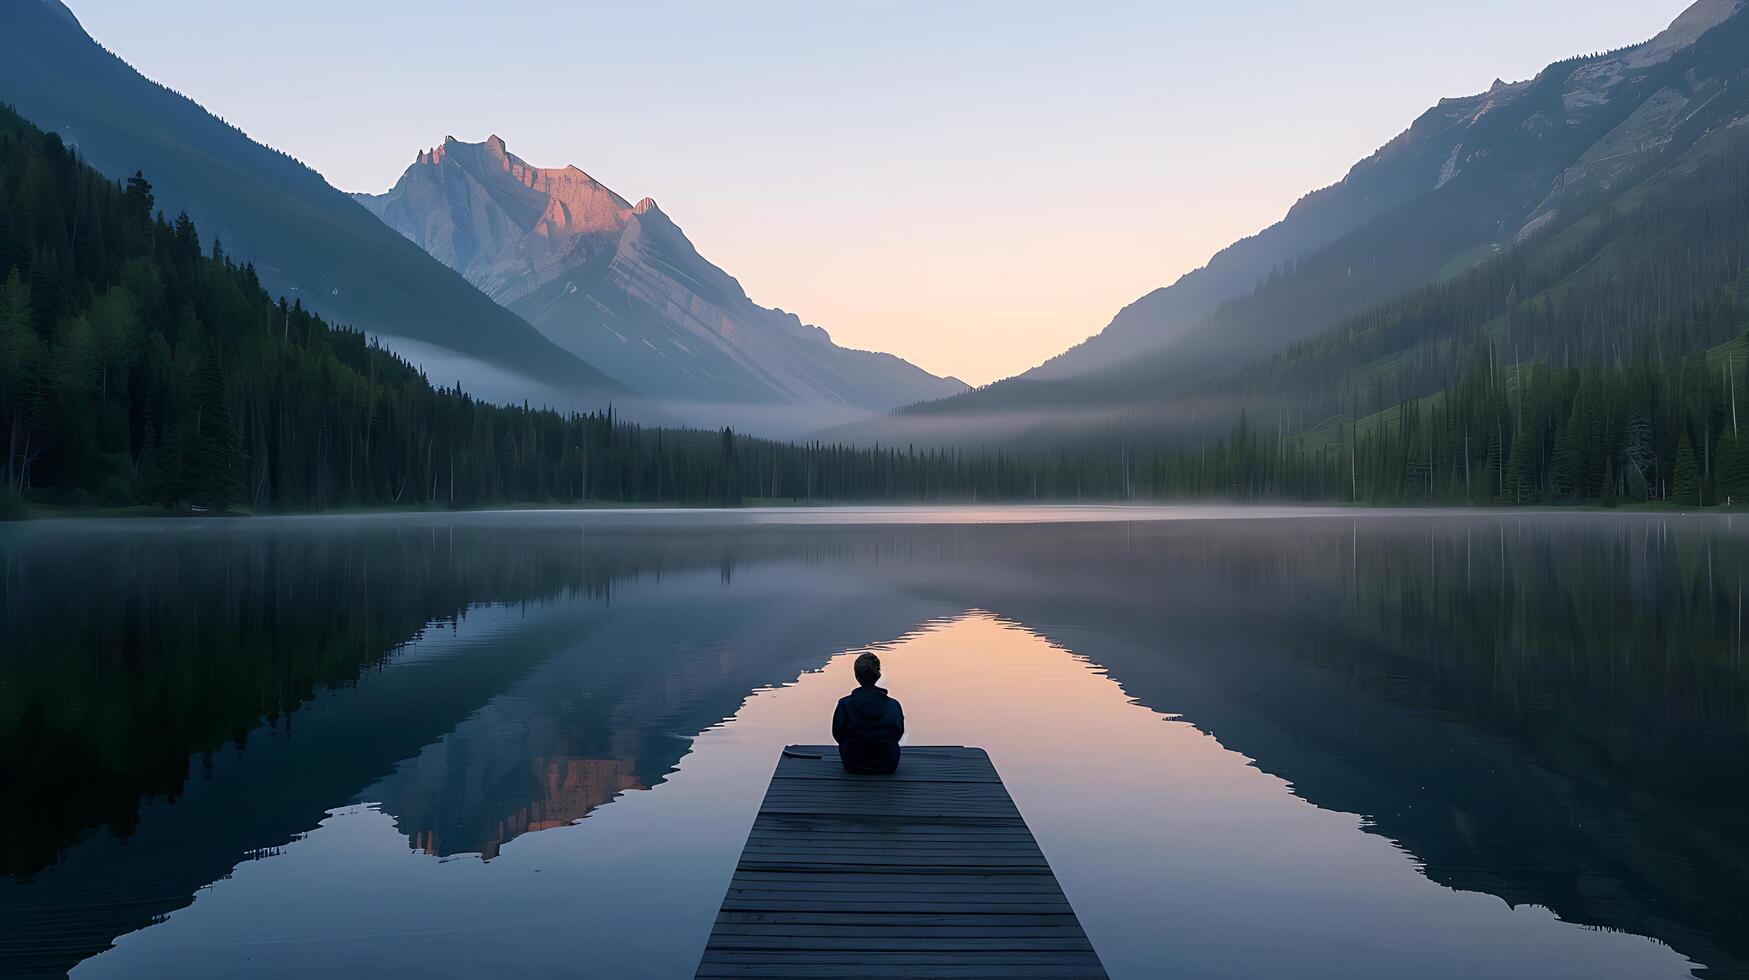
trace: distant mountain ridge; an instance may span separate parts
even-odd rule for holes
[[[74,15],[57,0],[0,0],[0,97],[45,130],[54,131],[113,180],[144,170],[164,210],[188,212],[203,232],[222,241],[230,255],[254,262],[265,288],[293,299],[332,320],[376,334],[430,368],[438,383],[466,382],[470,391],[496,399],[592,405],[627,396],[626,388],[557,346],[430,257],[392,233],[314,172],[283,153],[260,145],[187,98],[147,79],[85,34]]]
[[[1061,434],[1126,419],[1128,424],[1236,417],[1239,403],[1197,394],[1262,360],[1375,310],[1417,288],[1464,272],[1483,260],[1605,208],[1636,182],[1684,162],[1702,142],[1740,131],[1749,108],[1749,23],[1740,0],[1699,0],[1652,40],[1617,51],[1556,62],[1529,81],[1496,83],[1477,95],[1442,100],[1391,141],[1353,167],[1343,181],[1305,196],[1280,222],[1221,251],[1205,266],[1125,307],[1104,331],[1032,371],[961,396],[910,407],[897,416],[823,434],[858,441],[942,443],[1010,439],[1047,428]]]
[[[1207,264],[1125,306],[1102,331],[1019,377],[1044,381],[1093,372],[1168,343],[1226,302],[1249,294],[1279,266],[1320,250],[1392,210],[1442,188],[1490,156],[1493,124],[1481,125],[1485,117],[1527,105],[1526,96],[1558,88],[1564,125],[1583,124],[1581,116],[1607,116],[1623,84],[1665,63],[1741,10],[1743,0],[1698,0],[1654,39],[1601,57],[1561,61],[1529,81],[1507,83],[1497,79],[1486,92],[1441,100],[1400,134],[1352,167],[1339,183],[1307,193],[1280,221],[1217,252]],[[1649,105],[1638,119],[1619,121],[1626,131],[1610,128],[1602,141],[1587,145],[1559,173],[1575,178],[1575,186],[1543,174],[1547,197],[1541,210],[1525,219],[1532,231],[1587,181],[1605,181],[1628,171],[1643,154],[1662,143],[1640,146],[1630,137],[1637,128],[1655,129],[1691,99],[1671,93]],[[1514,120],[1525,135],[1536,139],[1553,127],[1561,111],[1542,112],[1540,108]],[[1560,79],[1562,66],[1585,65]]]
[[[539,328],[550,339],[652,398],[689,405],[765,407],[774,421],[787,409],[804,410],[810,417],[845,420],[967,390],[961,381],[936,377],[894,356],[838,347],[826,332],[788,313],[754,305],[735,279],[699,255],[679,227],[647,196],[634,205],[576,167],[536,168],[512,154],[495,134],[481,144],[449,139],[419,155],[388,193],[353,196],[394,229]]]

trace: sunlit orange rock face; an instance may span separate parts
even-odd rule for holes
[[[610,801],[623,791],[647,789],[628,760],[560,757],[529,759],[531,783],[539,793],[502,815],[480,840],[448,840],[436,829],[422,829],[411,835],[415,848],[434,856],[477,851],[485,861],[497,857],[503,845],[523,834],[566,826],[586,816],[593,809]]]
[[[558,759],[536,759],[531,762],[538,775],[544,776],[545,797],[532,803],[528,829],[537,830],[569,824],[580,818],[593,808],[610,801],[621,792],[646,788],[626,760],[562,758]]]
[[[756,305],[733,277],[700,256],[678,226],[647,196],[634,205],[576,167],[536,168],[509,152],[501,138],[493,136],[478,144],[451,139],[420,154],[389,193],[354,196],[379,218],[539,328],[545,335],[645,395],[656,399],[712,404],[790,406],[817,410],[797,427],[803,429],[963,391],[960,381],[935,377],[894,356],[840,348],[822,328],[805,324],[793,314]]]
[[[532,773],[545,789],[544,796],[531,800],[501,822],[497,841],[482,842],[482,857],[489,859],[497,855],[502,844],[524,833],[563,827],[581,819],[596,807],[609,802],[621,792],[646,788],[626,760],[569,758],[545,759],[530,759]]]
[[[365,201],[384,221],[459,272],[499,302],[508,306],[569,269],[613,252],[622,231],[637,213],[632,205],[576,167],[536,168],[508,152],[503,140],[494,134],[481,144],[464,143],[449,137],[439,146],[421,152],[390,194]]]

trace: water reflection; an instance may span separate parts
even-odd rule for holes
[[[97,973],[546,968],[670,975],[692,967],[779,745],[822,739],[854,650],[882,646],[917,740],[987,745],[1113,974],[1631,976],[1744,973],[1749,846],[1744,839],[1749,702],[1740,623],[1746,544],[1726,523],[1633,516],[1333,517],[1050,525],[792,526],[549,515],[461,517],[23,529],[0,536],[6,652],[0,664],[0,771],[9,799],[0,905],[6,972],[61,969],[126,938],[83,968]]]

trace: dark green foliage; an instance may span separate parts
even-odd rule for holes
[[[1742,444],[1733,429],[1727,429],[1720,441],[1716,452],[1714,501],[1727,506],[1734,506],[1749,502],[1749,458],[1746,458]]]
[[[7,112],[0,120],[0,250],[0,412],[6,511],[25,502],[297,511],[352,506],[460,507],[526,502],[637,502],[734,506],[751,499],[919,502],[1065,499],[1276,498],[1404,503],[1713,502],[1749,500],[1749,464],[1736,432],[1741,340],[1708,356],[1701,347],[1737,335],[1737,251],[1749,226],[1749,166],[1732,157],[1689,174],[1713,221],[1685,209],[1683,194],[1648,199],[1601,245],[1581,244],[1577,258],[1513,251],[1283,356],[1311,377],[1312,401],[1342,391],[1338,413],[1300,434],[1277,411],[1241,412],[1226,434],[1167,434],[1137,422],[1069,443],[979,451],[777,443],[720,431],[645,429],[606,411],[586,415],[481,403],[456,388],[440,388],[359,332],[331,326],[296,303],[270,299],[250,263],[239,264],[217,242],[205,253],[192,221],[155,214],[152,188],[142,174],[116,185],[86,168],[62,142]],[[1365,412],[1391,389],[1378,385],[1363,394],[1351,382],[1356,347],[1412,321],[1410,354],[1435,368],[1399,370],[1401,399],[1386,412]],[[1645,255],[1603,276],[1595,259],[1631,240]],[[1275,394],[1292,397],[1296,376],[1269,371],[1241,383],[1275,382]],[[1519,303],[1515,282],[1535,291]]]
[[[223,365],[217,347],[209,340],[204,343],[193,368],[188,403],[172,425],[149,492],[151,501],[168,506],[185,501],[204,508],[222,510],[243,499],[242,469],[244,464],[238,431],[227,404],[227,389]]]
[[[0,276],[0,428],[7,499],[56,504],[305,510],[353,506],[473,506],[522,502],[636,502],[737,505],[749,498],[804,500],[996,500],[1059,496],[1113,497],[1125,484],[1121,460],[1099,450],[1042,461],[1007,453],[783,444],[720,431],[647,429],[618,419],[612,410],[587,414],[483,404],[457,389],[434,388],[421,374],[356,331],[331,326],[296,303],[270,300],[250,263],[239,264],[217,243],[204,255],[194,223],[153,213],[152,187],[141,174],[120,185],[97,176],[53,134],[42,134],[9,110],[0,113],[0,253],[12,262]]]
[[[4,29],[0,31],[0,97],[29,119],[75,137],[98,171],[120,177],[141,169],[160,186],[157,205],[148,197],[136,198],[136,212],[149,219],[155,206],[186,210],[201,228],[223,227],[233,254],[259,263],[270,290],[303,298],[314,310],[362,329],[429,342],[554,386],[614,392],[622,387],[541,335],[529,323],[495,303],[296,160],[254,140],[181,95],[149,80],[90,38],[55,2],[13,1],[4,5]],[[115,245],[113,225],[89,222],[91,199],[69,192],[34,209],[28,218],[46,226],[41,239],[56,261],[42,264],[0,252],[0,273],[17,264],[35,286],[49,287],[85,272],[83,265]],[[92,174],[79,178],[85,194],[109,194],[104,178]],[[40,295],[39,315],[55,304],[52,295]]]
[[[1689,167],[1659,174],[1608,207],[1507,250],[1452,278],[1421,287],[1250,366],[1237,381],[1218,388],[1258,410],[1292,412],[1296,418],[1319,420],[1350,413],[1362,416],[1449,388],[1465,368],[1464,360],[1480,339],[1491,341],[1505,370],[1533,362],[1569,367],[1591,364],[1619,369],[1630,352],[1650,341],[1657,360],[1732,339],[1744,323],[1740,277],[1749,266],[1749,141],[1740,133],[1720,134]]]
[[[1680,506],[1696,507],[1702,505],[1701,475],[1688,437],[1684,435],[1681,440],[1675,458],[1672,483],[1672,500]]]
[[[1449,387],[1478,332],[1493,337],[1508,364],[1540,359],[1566,367],[1592,360],[1614,364],[1642,337],[1659,335],[1673,354],[1734,330],[1716,290],[1742,269],[1748,229],[1743,173],[1749,166],[1745,130],[1733,122],[1749,113],[1749,91],[1737,86],[1749,47],[1749,18],[1738,14],[1686,49],[1620,77],[1601,101],[1576,110],[1568,102],[1575,72],[1600,67],[1595,56],[1553,64],[1517,92],[1443,101],[1335,185],[1306,196],[1280,223],[1221,252],[1205,267],[1127,307],[1086,350],[1131,351],[1085,372],[1041,372],[903,411],[908,415],[975,415],[1003,410],[1128,409],[1153,415],[1174,438],[1211,422],[1231,425],[1241,407],[1257,417],[1292,416],[1302,428],[1342,414],[1366,415]],[[1694,108],[1680,122],[1628,152],[1610,142],[1634,130],[1651,99],[1684,98]]]
[[[1506,503],[1669,501],[1691,506],[1749,499],[1749,472],[1737,436],[1749,262],[1749,142],[1740,131],[1720,130],[1700,143],[1682,166],[1648,172],[1595,208],[1571,208],[1553,225],[1458,274],[1352,316],[1337,327],[1250,366],[1236,379],[1208,385],[1188,399],[1137,410],[1155,422],[1136,431],[1076,434],[1077,445],[1134,443],[1157,446],[1174,476],[1157,485],[1135,484],[1138,494],[1225,493],[1236,488],[1206,472],[1212,466],[1261,470],[1239,492],[1383,502]],[[1248,419],[1268,419],[1284,436],[1280,451],[1235,461],[1233,445],[1217,444],[1222,462],[1210,463],[1207,432],[1235,423],[1242,434]],[[1685,437],[1696,479],[1677,488],[1676,460]],[[1258,294],[1285,288],[1273,279]],[[1080,383],[1104,385],[1104,375]]]
[[[28,516],[28,512],[22,501],[10,487],[0,487],[0,520],[18,520]]]
[[[1520,504],[1666,502],[1689,507],[1749,501],[1749,463],[1732,428],[1734,370],[1721,386],[1705,352],[1661,363],[1656,352],[1643,346],[1619,367],[1554,368],[1540,363],[1506,368],[1485,340],[1473,346],[1453,387],[1427,399],[1412,400],[1358,422],[1341,417],[1303,436],[1288,435],[1284,427],[1262,431],[1243,415],[1228,437],[1167,448],[1137,450],[1118,437],[1087,441],[1073,453],[1020,456],[1022,471],[1036,474],[1044,497],[1301,499],[1393,504]],[[1696,451],[1711,434],[1718,444],[1709,454]]]

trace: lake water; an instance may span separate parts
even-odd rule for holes
[[[832,702],[852,687],[850,660],[876,649],[909,720],[908,742],[985,746],[1113,977],[1749,977],[1749,669],[1743,639],[1749,522],[1716,516],[1038,507],[1026,510],[511,513],[278,519],[56,522],[0,527],[0,975],[120,976],[493,975],[690,976],[782,745],[827,741]]]

